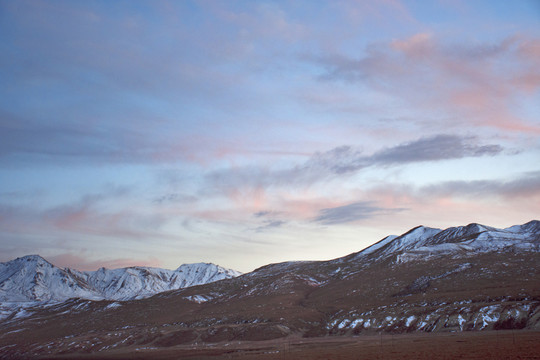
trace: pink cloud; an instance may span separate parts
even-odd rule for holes
[[[366,49],[366,56],[358,60],[336,56],[327,58],[324,62],[330,69],[328,79],[344,79],[354,82],[359,81],[366,82],[377,90],[407,101],[416,108],[447,113],[460,120],[461,124],[501,129],[507,131],[540,133],[540,127],[534,119],[536,115],[517,113],[517,102],[535,95],[540,89],[540,63],[539,56],[540,40],[523,36],[512,36],[495,43],[457,45],[428,33],[419,33],[409,37],[389,42],[374,44]]]
[[[523,39],[520,43],[518,48],[520,55],[532,62],[536,63],[540,63],[540,39]]]
[[[424,58],[431,55],[434,50],[434,45],[432,41],[432,35],[428,33],[418,33],[409,38],[401,40],[395,40],[390,43],[390,47],[396,50],[404,53],[408,56],[415,58]]]
[[[464,225],[473,222],[499,227],[505,227],[526,222],[532,220],[531,214],[540,214],[540,192],[530,184],[520,187],[518,183],[505,186],[505,190],[494,188],[492,184],[456,184],[455,188],[449,184],[446,190],[435,191],[399,184],[388,184],[356,194],[357,198],[369,199],[379,206],[387,208],[406,208],[406,211],[393,212],[389,215],[369,217],[361,220],[360,225],[364,227],[369,227],[398,235],[402,232],[419,225],[442,228]]]
[[[253,222],[258,222],[254,214],[261,212],[269,212],[284,220],[291,221],[304,221],[312,219],[320,209],[337,207],[349,204],[346,200],[334,199],[322,197],[315,192],[305,189],[299,189],[292,193],[284,189],[275,189],[271,191],[258,187],[254,189],[247,187],[242,190],[239,189],[233,192],[228,191],[226,201],[220,206],[216,204],[213,209],[208,209],[204,208],[198,209],[195,208],[183,211],[184,215],[190,217],[206,221],[236,223],[241,222],[246,226]]]
[[[540,86],[540,72],[532,72],[530,73],[516,76],[513,80],[513,85],[519,88],[523,91],[531,94],[535,92]]]
[[[103,237],[108,237],[120,239],[132,239],[175,238],[175,236],[162,231],[161,228],[169,219],[169,214],[158,211],[147,213],[143,210],[130,208],[127,203],[124,208],[116,210],[107,210],[105,203],[98,206],[95,200],[84,201],[70,205],[66,205],[42,212],[38,216],[39,220],[37,226],[50,231],[58,231],[62,233],[72,233]]]

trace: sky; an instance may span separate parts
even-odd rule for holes
[[[286,1],[51,1],[0,0],[0,262],[38,253],[56,265],[91,270],[138,265],[174,269],[183,263],[210,262],[245,272],[270,263],[293,260],[327,260],[359,251],[388,235],[399,235],[418,225],[441,228],[477,223],[502,228],[540,218],[540,1],[449,0],[429,1],[382,0]]]

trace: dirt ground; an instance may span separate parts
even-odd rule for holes
[[[426,334],[384,335],[368,335],[353,337],[297,338],[291,337],[281,340],[254,342],[234,342],[200,346],[180,346],[172,348],[153,349],[149,348],[133,348],[128,351],[93,354],[74,354],[55,357],[57,359],[189,359],[207,360],[228,359],[248,360],[255,359],[282,359],[291,360],[306,359],[317,360],[330,359],[334,360],[365,359],[427,359],[540,359],[540,331],[500,331]]]

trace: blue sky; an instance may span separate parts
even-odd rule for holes
[[[540,200],[540,4],[536,1],[348,1],[0,1],[0,26],[0,262],[36,252],[59,265],[85,269],[139,265],[175,268],[183,263],[206,261],[245,271],[272,262],[332,258],[358,251],[389,234],[400,234],[417,225],[443,228],[477,222],[501,228],[539,218]]]

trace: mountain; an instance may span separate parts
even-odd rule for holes
[[[96,271],[83,272],[67,268],[63,269],[57,267],[37,255],[26,256],[4,263],[0,263],[0,302],[55,302],[64,301],[71,298],[79,298],[91,300],[125,300],[138,299],[154,295],[159,292],[197,285],[229,278],[240,275],[237,271],[223,268],[213,264],[198,263],[194,264],[185,264],[174,270],[146,267],[132,267],[116,269],[111,269],[102,268]]]
[[[88,284],[102,295],[104,299],[117,300],[123,300],[138,299],[151,296],[160,292],[204,284],[230,278],[242,274],[237,271],[223,268],[217,265],[209,263],[196,263],[194,264],[185,264],[174,270],[169,270],[157,268],[141,267],[133,267],[111,270],[103,268],[93,272],[89,272],[85,273],[85,278]]]
[[[448,228],[444,230],[428,228],[421,226],[416,228],[373,251],[380,256],[391,256],[399,252],[397,262],[405,262],[427,257],[470,252],[477,253],[497,251],[540,251],[540,241],[538,237],[540,226],[539,221],[532,221],[526,224],[515,226],[505,229],[498,229],[474,223],[466,226]]]
[[[23,257],[4,263],[0,263],[0,302],[41,301],[63,301],[69,298],[76,297],[95,300],[102,299],[98,291],[90,286],[83,277],[79,276],[68,269],[64,270],[53,265],[38,255],[32,255]]]
[[[518,329],[540,330],[540,221],[503,229],[474,224],[442,230],[425,227],[417,227],[399,236],[390,236],[359,252],[329,261],[290,262],[266,265],[250,273],[221,281],[164,292],[142,299],[122,302],[74,299],[52,306],[28,307],[0,323],[0,353],[12,358],[69,354],[93,353],[100,356],[128,357],[143,350],[142,357],[162,351],[179,351],[195,344],[211,350],[220,345],[224,350],[232,343],[284,339],[302,339],[333,336],[392,334],[415,332],[434,333]]]
[[[400,236],[390,236],[362,251],[357,255],[366,258],[369,254],[370,260],[396,256],[396,262],[404,262],[436,256],[455,254],[480,253],[498,251],[540,251],[540,240],[538,236],[540,229],[540,221],[532,221],[522,225],[518,225],[505,229],[499,229],[474,223],[464,226],[448,228],[444,230],[419,226]]]

